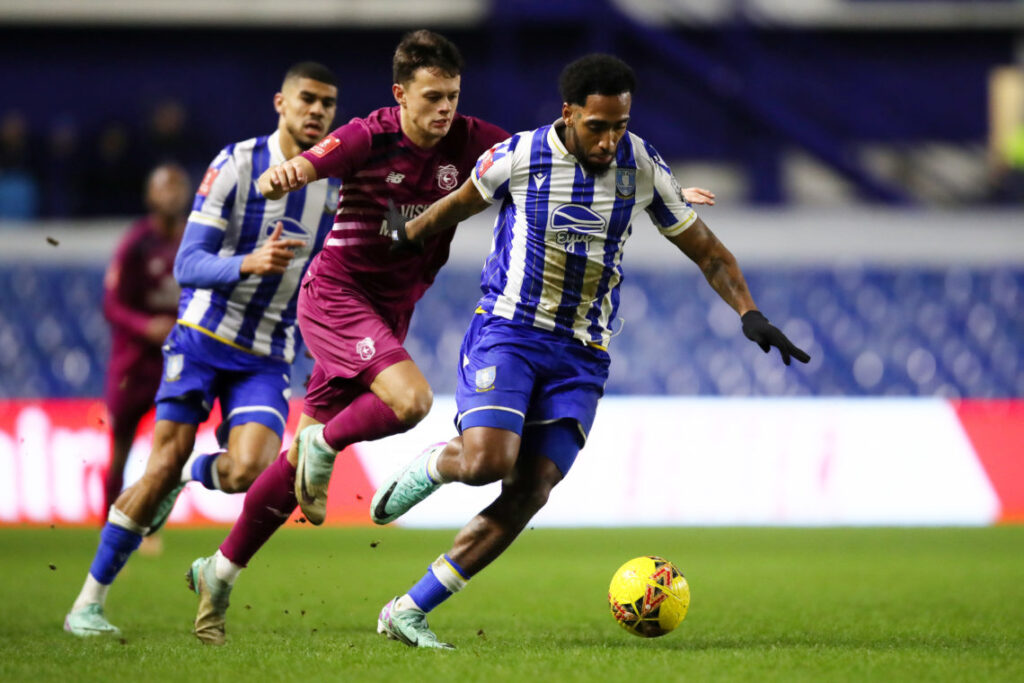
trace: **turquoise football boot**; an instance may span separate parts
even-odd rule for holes
[[[215,558],[211,557],[195,559],[186,574],[186,579],[189,589],[195,592],[199,597],[198,609],[194,624],[193,634],[205,644],[224,645],[226,638],[226,612],[229,606],[229,599],[232,586],[216,577],[214,566]]]
[[[445,447],[446,443],[438,443],[427,448],[408,465],[383,483],[372,498],[370,511],[372,520],[379,525],[387,524],[399,518],[414,506],[426,498],[441,486],[441,482],[435,482],[429,475],[427,465],[432,454]]]
[[[295,482],[295,495],[303,513],[309,522],[315,525],[321,525],[326,517],[327,492],[333,470],[333,466],[337,453],[329,447],[324,448],[317,437],[323,434],[324,424],[306,426],[298,436],[297,449],[298,459]]]
[[[76,636],[83,637],[89,637],[103,635],[115,635],[120,634],[120,629],[110,623],[105,616],[103,606],[98,603],[91,603],[77,610],[73,610],[66,615],[64,626],[64,630]]]
[[[455,649],[452,644],[441,642],[429,627],[426,618],[426,614],[419,610],[398,610],[394,609],[397,596],[387,603],[379,613],[377,630],[378,634],[385,634],[389,639],[396,640],[413,647],[440,649]]]

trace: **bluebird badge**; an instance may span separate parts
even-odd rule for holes
[[[174,382],[180,380],[184,364],[184,358],[183,354],[172,354],[166,356],[165,367],[165,377],[167,381]]]
[[[625,198],[632,197],[635,193],[635,178],[636,170],[628,168],[618,168],[615,173],[616,193],[619,198]]]
[[[493,389],[496,376],[496,366],[491,366],[478,370],[475,374],[475,383],[477,392],[484,392]]]

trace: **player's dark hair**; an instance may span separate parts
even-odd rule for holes
[[[405,34],[395,50],[393,61],[393,83],[403,84],[413,80],[416,70],[423,68],[439,70],[443,75],[450,78],[461,74],[464,63],[458,48],[444,36],[425,29],[421,29]]]
[[[304,61],[292,65],[285,74],[283,81],[287,81],[294,78],[306,78],[337,87],[337,80],[333,72],[327,67],[317,62],[309,61]]]
[[[617,95],[628,92],[633,94],[636,86],[635,75],[631,67],[619,58],[607,54],[595,53],[580,58],[570,63],[563,69],[559,81],[559,87],[563,102],[570,104],[585,105],[588,95]]]

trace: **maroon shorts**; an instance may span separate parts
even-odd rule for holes
[[[147,356],[134,360],[134,364],[126,368],[118,367],[116,361],[112,362],[106,379],[105,398],[110,419],[115,429],[121,426],[135,425],[153,407],[154,399],[162,377],[162,358],[159,354],[159,347],[155,347],[157,352],[154,357]]]
[[[402,345],[407,333],[412,313],[412,308],[390,309],[376,305],[359,292],[342,288],[332,280],[307,275],[299,292],[297,314],[303,338],[316,361],[308,383],[303,412],[321,422],[326,422],[364,392],[382,370],[411,357]]]

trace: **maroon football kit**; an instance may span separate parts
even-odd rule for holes
[[[105,393],[108,410],[113,421],[136,421],[151,408],[162,375],[163,361],[160,344],[148,340],[145,335],[146,328],[154,316],[176,316],[180,291],[173,275],[174,262],[181,236],[170,237],[163,235],[147,216],[133,224],[119,245],[105,276],[104,313],[111,325],[111,348]]]
[[[303,337],[317,361],[308,386],[304,412],[324,423],[363,391],[381,370],[410,357],[402,346],[414,307],[448,257],[455,226],[426,240],[422,253],[391,253],[391,241],[382,225],[389,198],[408,217],[414,217],[467,180],[480,154],[509,136],[503,129],[473,117],[455,115],[449,133],[430,149],[418,147],[401,131],[399,106],[376,110],[367,117],[350,120],[302,155],[313,164],[319,178],[330,176],[342,179],[340,198],[333,228],[303,281],[297,310]]]

